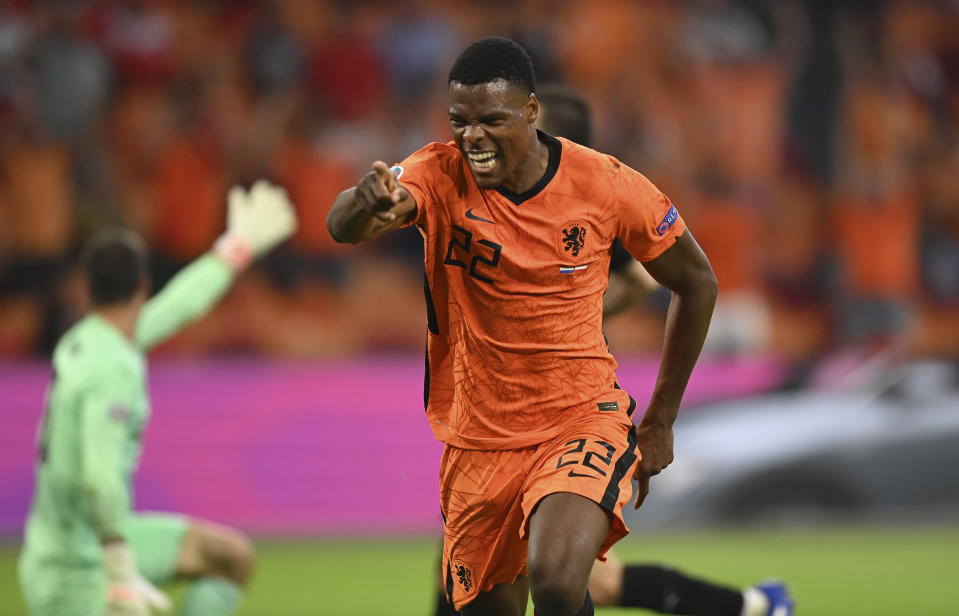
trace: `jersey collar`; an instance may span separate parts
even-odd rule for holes
[[[562,144],[555,138],[537,129],[537,133],[539,140],[547,146],[549,158],[547,168],[543,176],[532,187],[521,193],[516,193],[507,189],[499,187],[495,189],[498,193],[510,200],[515,205],[520,205],[524,202],[534,197],[546,187],[556,174],[562,154]]]

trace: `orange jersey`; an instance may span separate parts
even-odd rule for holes
[[[482,190],[476,184],[458,148],[452,143],[429,143],[392,170],[417,203],[414,222],[424,236],[428,322],[427,368],[425,394],[428,416],[436,438],[459,448],[508,449],[530,446],[551,439],[572,422],[598,410],[627,410],[629,396],[614,390],[616,362],[609,353],[602,331],[602,299],[607,285],[610,254],[616,236],[639,261],[651,261],[673,244],[686,227],[669,200],[644,176],[613,158],[566,140],[540,134],[550,150],[549,166],[543,179],[521,196],[498,189]]]

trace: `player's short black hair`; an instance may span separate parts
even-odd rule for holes
[[[541,104],[541,113],[540,126],[545,132],[555,136],[560,136],[587,147],[592,147],[592,126],[591,111],[588,103],[585,98],[575,91],[567,86],[559,84],[548,84],[541,87],[536,96]]]
[[[83,264],[88,282],[92,300],[95,306],[103,306],[123,302],[132,298],[147,276],[147,251],[144,241],[135,233],[126,229],[107,229],[97,234],[84,249]]]
[[[456,59],[449,73],[448,83],[457,82],[467,86],[482,84],[501,79],[509,83],[522,87],[530,93],[534,93],[536,89],[536,79],[532,60],[524,48],[514,41],[506,38],[493,36],[477,40],[466,48]]]

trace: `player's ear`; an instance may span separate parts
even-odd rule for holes
[[[529,124],[534,124],[539,116],[540,108],[538,100],[534,93],[530,93],[528,99],[527,99],[525,108],[526,118]]]

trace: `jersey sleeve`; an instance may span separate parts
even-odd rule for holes
[[[122,537],[125,522],[131,507],[125,456],[130,436],[128,423],[132,415],[130,403],[121,395],[98,386],[84,393],[80,411],[80,425],[82,477],[82,484],[89,503],[93,526],[100,537]]]
[[[224,294],[229,288],[234,278],[234,274],[227,264],[214,254],[207,254],[196,260],[181,271],[156,295],[148,301],[142,310],[136,326],[136,341],[139,348],[145,352],[175,334],[189,323],[206,314]]]
[[[674,244],[685,230],[685,223],[670,200],[640,173],[620,163],[614,181],[614,195],[618,217],[618,236],[631,255],[641,262],[647,262],[653,260]]]
[[[406,221],[404,227],[414,224],[424,227],[429,227],[428,219],[451,181],[448,174],[444,173],[449,164],[448,145],[433,143],[422,148],[391,168],[399,183],[409,192],[416,202],[417,208],[415,214]]]

